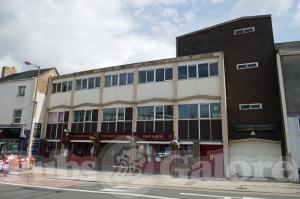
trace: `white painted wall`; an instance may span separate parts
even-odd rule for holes
[[[292,150],[292,159],[294,163],[295,174],[297,175],[298,174],[297,169],[300,168],[300,128],[298,124],[298,118],[300,118],[300,116],[296,116],[298,117],[288,117],[288,126],[290,138],[290,142],[292,146],[291,148]]]

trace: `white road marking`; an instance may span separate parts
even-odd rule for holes
[[[115,186],[118,188],[133,189],[140,189],[145,187],[130,186]]]
[[[32,188],[37,188],[51,190],[65,191],[76,192],[90,193],[99,194],[119,195],[134,196],[134,197],[145,198],[163,199],[181,199],[179,198],[173,198],[160,196],[156,196],[139,194],[128,193],[114,192],[97,191],[87,190],[76,189],[62,188],[49,187],[41,186],[36,186],[20,184],[12,183],[0,182],[0,184],[2,184],[14,186],[18,186]]]
[[[100,189],[99,191],[108,192],[115,192],[113,191],[118,192],[128,192],[125,190],[117,189],[113,189],[105,188],[104,189]]]
[[[190,193],[179,193],[182,195],[194,196],[205,197],[209,197],[221,199],[264,199],[266,198],[261,198],[245,197],[231,197],[227,196],[211,195],[202,194]]]

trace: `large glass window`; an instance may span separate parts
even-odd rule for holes
[[[162,106],[156,106],[155,109],[155,119],[164,119],[163,110],[164,107]]]
[[[116,108],[111,108],[109,109],[103,109],[103,121],[116,121]]]
[[[153,82],[154,80],[154,70],[148,70],[147,73],[147,82]]]
[[[96,109],[92,110],[84,110],[74,111],[74,116],[72,124],[71,131],[73,133],[96,133],[97,131],[97,130],[98,110]]]
[[[126,85],[126,81],[127,73],[123,73],[119,75],[119,85]]]
[[[100,87],[101,78],[100,77],[96,77],[95,80],[95,86],[96,88]]]
[[[214,104],[210,104],[210,108],[211,118],[221,118],[221,107],[220,103],[212,103]]]
[[[153,120],[154,118],[154,106],[148,106],[144,107],[138,107],[138,120]]]
[[[165,80],[172,80],[173,78],[173,68],[166,68],[165,71]]]
[[[110,87],[111,85],[111,75],[106,75],[105,78],[105,87]]]
[[[178,69],[178,77],[179,81],[181,79],[187,79],[187,66],[179,66]]]
[[[57,87],[56,83],[53,83],[52,86],[52,93],[56,93],[56,87]]]
[[[188,119],[189,117],[188,109],[188,105],[179,105],[179,119]]]
[[[219,75],[218,68],[218,63],[212,63],[209,65],[210,71],[210,76],[218,76]]]
[[[118,110],[118,116],[117,120],[120,121],[126,120],[125,119],[125,108],[120,108],[116,109]]]
[[[164,108],[164,119],[173,119],[173,106],[171,105],[165,105]]]
[[[209,108],[209,104],[200,104],[200,117],[203,118],[209,118],[210,116]]]
[[[64,133],[64,129],[67,129],[68,127],[69,112],[67,111],[65,112],[49,112],[48,117],[48,121],[46,133],[46,138],[49,139],[60,139]]]
[[[195,65],[192,65],[188,66],[188,77],[191,78],[196,78],[197,76],[197,66]]]
[[[145,70],[143,71],[139,71],[138,73],[138,77],[139,83],[146,83],[146,71]]]
[[[112,75],[112,86],[117,86],[118,84],[118,75]]]
[[[88,89],[92,89],[95,88],[95,78],[93,77],[91,78],[89,78],[88,81]]]
[[[189,118],[192,119],[197,119],[198,117],[198,105],[196,104],[190,104],[188,107],[189,114]]]
[[[164,68],[159,68],[161,69],[156,69],[156,82],[164,81]]]
[[[134,82],[134,73],[128,73],[127,80],[127,84],[133,84]]]
[[[81,79],[77,79],[79,80],[76,80],[76,83],[75,90],[81,90]]]
[[[62,84],[62,92],[67,92],[68,86],[68,82],[66,81],[65,80]]]
[[[15,111],[14,109],[13,116],[13,122],[14,124],[18,124],[21,123],[22,111],[22,109],[16,109]]]
[[[198,77],[201,77],[199,78],[204,77],[208,77],[209,76],[208,73],[208,64],[206,63],[204,64],[198,64]]]
[[[82,79],[82,89],[87,89],[87,79]]]

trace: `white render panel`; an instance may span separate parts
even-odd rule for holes
[[[99,98],[100,92],[99,88],[94,88],[96,89],[88,89],[77,91],[74,92],[74,106],[79,105],[86,103],[98,104],[99,102]]]
[[[128,101],[132,102],[133,100],[133,92],[134,88],[133,85],[127,85],[125,86],[119,86],[105,87],[103,91],[103,103],[107,103],[117,101]]]
[[[298,118],[300,118],[300,116],[296,117],[288,117],[288,128],[290,136],[290,140],[292,151],[292,160],[293,160],[295,164],[294,166],[296,171],[295,172],[297,175],[297,169],[300,168],[300,153],[299,155],[300,149],[300,128],[298,123]]]
[[[66,106],[70,106],[71,93],[70,91],[68,92],[63,92],[51,94],[50,95],[49,108],[50,108],[62,105]]]
[[[30,79],[30,80],[8,81],[1,83],[0,84],[0,91],[1,95],[0,104],[0,124],[12,124],[13,112],[16,109],[22,109],[22,113],[21,124],[25,124],[25,129],[30,130],[31,121],[32,117],[33,103],[33,94],[35,86],[35,79]],[[26,86],[25,95],[26,96],[17,96],[19,86]]]
[[[165,81],[163,82],[156,82],[150,83],[138,84],[137,89],[137,99],[138,101],[143,100],[154,98],[161,98],[172,99],[173,97],[173,81]]]
[[[202,95],[217,96],[221,96],[220,82],[220,78],[218,77],[209,77],[205,78],[199,78],[183,80],[179,80],[178,83],[178,98],[182,98],[191,96]]]

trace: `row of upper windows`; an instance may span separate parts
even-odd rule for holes
[[[130,72],[132,73],[124,73],[112,75],[106,75],[105,78],[105,87],[117,86],[130,85],[134,83],[134,73]]]
[[[150,70],[143,70],[138,72],[138,81],[139,83],[156,82],[160,82],[170,80],[174,79],[173,78],[173,68],[158,68],[160,69]]]
[[[100,86],[101,78],[99,77],[91,77],[89,78],[81,79],[77,79],[76,82],[75,90],[79,90],[90,89],[99,88]]]
[[[178,78],[179,80],[183,79],[202,78],[206,77],[217,76],[219,75],[218,64],[219,63],[203,63],[198,65],[194,64],[195,65],[179,66],[178,69]]]
[[[72,89],[72,81],[63,81],[65,82],[53,83],[52,86],[52,93],[56,93],[63,92],[71,91]]]

